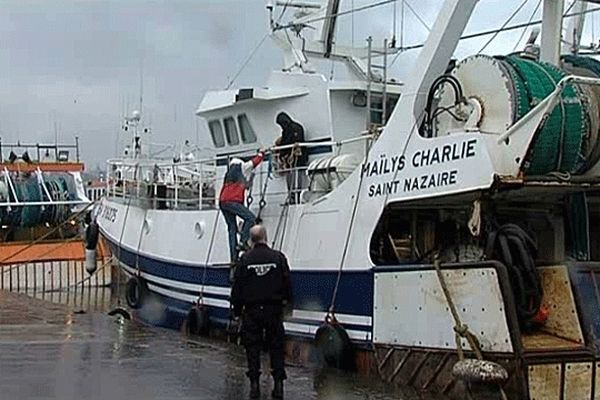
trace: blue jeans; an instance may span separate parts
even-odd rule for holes
[[[240,239],[242,244],[244,245],[248,242],[250,229],[255,223],[256,217],[247,207],[240,203],[232,202],[220,202],[220,209],[225,219],[228,228],[229,242],[231,261],[234,261],[237,257],[237,249],[238,245],[237,234],[237,222],[236,217],[241,217],[244,221]]]

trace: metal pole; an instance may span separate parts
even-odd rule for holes
[[[559,65],[562,28],[562,24],[564,4],[564,0],[544,0],[543,8],[542,33],[540,55],[540,60],[556,65]]]
[[[203,166],[204,165],[200,164],[200,169],[199,188],[199,210],[203,209],[202,208],[203,194]]]
[[[382,126],[385,126],[387,118],[386,119],[387,105],[386,107],[387,99],[387,89],[386,85],[387,81],[387,62],[388,42],[387,37],[384,41],[383,62],[383,79],[382,102]]]
[[[367,112],[366,129],[370,131],[371,125],[371,87],[372,73],[371,69],[372,63],[372,38],[370,35],[367,39],[368,49],[368,53],[367,76]]]
[[[80,161],[79,144],[79,137],[77,136],[75,136],[76,148],[76,161],[78,162]]]

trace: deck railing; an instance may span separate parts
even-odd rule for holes
[[[175,162],[170,161],[146,159],[117,159],[108,161],[106,194],[110,198],[116,198],[129,202],[133,201],[141,202],[143,206],[154,209],[199,210],[217,208],[218,191],[226,169],[217,167],[227,165],[232,158],[249,158],[256,154],[256,151],[246,150],[206,159]],[[308,149],[326,146],[332,147],[332,155],[340,154],[343,146],[362,141],[371,142],[375,137],[371,134],[364,134],[358,137],[338,142],[333,141],[311,142],[272,147],[266,151],[271,165],[255,171],[254,180],[261,184],[253,186],[256,191],[273,174],[290,176],[292,181],[286,190],[269,189],[268,193],[269,197],[275,197],[300,200],[301,192],[306,189],[308,180],[300,178],[306,175],[307,167],[288,168],[278,167],[273,159],[273,155],[278,151],[300,148]]]

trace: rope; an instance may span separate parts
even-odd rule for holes
[[[461,36],[460,40],[471,39],[507,31],[516,30],[529,26],[540,25],[543,21],[538,19],[538,20],[527,23],[522,23],[509,26],[502,29],[496,29],[469,34]],[[582,12],[566,14],[563,15],[563,18],[572,17],[574,16],[585,15],[599,11],[600,11],[600,7],[596,7],[596,8]],[[403,51],[419,49],[425,46],[425,43],[421,43],[413,45],[401,47],[399,50]]]
[[[139,255],[142,242],[144,233],[144,225],[146,224],[146,220],[148,211],[147,207],[145,210],[141,228],[140,227],[140,232],[137,246],[136,255],[136,262],[135,260],[136,266],[135,264],[136,271],[138,276],[140,276],[139,260]]]
[[[269,35],[269,33],[266,33],[249,55],[234,76],[230,81],[226,87],[225,90],[229,90],[235,81],[243,71],[248,64],[262,45]]]
[[[533,20],[538,10],[541,5],[542,0],[538,0],[538,2],[527,23],[530,24]],[[513,49],[513,52],[515,52],[524,36],[527,31],[527,27],[525,27],[522,32]],[[569,11],[568,9],[567,12]]]
[[[397,1],[395,0],[384,0],[379,2],[366,5],[348,10],[343,11],[333,14],[322,17],[317,17],[303,21],[302,24],[304,25],[308,25],[314,22],[318,22],[348,14],[352,14],[356,12],[362,11],[382,6]],[[273,30],[278,30],[292,28],[298,24],[292,23],[278,26]]]
[[[261,192],[261,196],[259,202],[259,209],[257,215],[256,221],[258,223],[262,222],[261,215],[263,210],[266,206],[266,203],[265,198],[268,186],[268,183],[271,178],[272,174],[272,157],[270,157],[267,171],[267,175],[263,184],[263,186]]]
[[[428,32],[431,32],[431,28],[420,16],[414,9],[407,0],[405,0],[404,3],[415,16],[420,23],[426,28]]]
[[[474,333],[472,333],[468,326],[462,322],[458,313],[457,308],[453,300],[441,269],[441,264],[438,252],[434,256],[434,269],[435,267],[437,277],[443,292],[450,312],[454,321],[454,325],[453,329],[455,333],[455,340],[457,348],[458,359],[462,362],[465,358],[464,352],[462,346],[462,338],[466,339],[477,359],[481,361],[484,360],[481,349],[481,346],[477,338]],[[504,390],[500,384],[498,384],[498,388],[503,400],[507,400],[508,398]]]
[[[462,348],[462,343],[460,339],[463,338],[467,339],[478,360],[483,360],[479,342],[475,335],[470,331],[468,326],[462,322],[458,313],[457,308],[451,296],[446,282],[441,269],[441,264],[438,252],[434,256],[434,265],[438,279],[442,288],[447,303],[455,325],[453,328],[455,332],[455,336],[459,358],[460,360],[464,360],[464,354]]]
[[[199,295],[197,302],[199,304],[203,304],[203,294],[205,286],[208,265],[212,251],[213,246],[219,219],[219,210],[215,214],[215,220],[213,224],[213,228],[210,241],[209,246],[206,257],[203,270],[202,283]]]
[[[126,209],[122,227],[118,243],[117,244],[117,261],[120,267],[121,259],[121,255],[122,241],[127,220],[130,208],[132,197],[129,197],[127,201]],[[117,306],[121,306],[121,292],[120,294],[121,288],[121,271],[118,271],[117,276],[117,287],[118,292],[117,299]],[[137,176],[137,170],[139,166],[139,163],[136,163],[134,172]],[[124,191],[123,193],[125,196],[126,194]]]
[[[477,54],[481,54],[487,47],[488,45],[492,43],[499,34],[501,32],[502,32],[511,21],[521,10],[528,2],[530,0],[524,0],[510,16],[503,24],[498,32],[494,33],[492,36],[479,51]]]
[[[348,248],[349,248],[350,238],[355,220],[358,207],[359,200],[361,192],[364,175],[365,174],[361,174],[352,211],[351,219],[348,228],[346,236],[345,243],[335,284],[330,305],[326,319],[329,317],[335,318],[334,316],[335,302],[336,301],[343,268],[347,254]]]
[[[73,287],[78,287],[76,286],[82,285],[89,280],[99,273],[99,272],[103,270],[113,262],[113,257],[111,256],[103,265],[94,272],[94,274],[90,275],[82,280],[74,284],[67,286],[63,291]],[[50,292],[51,291],[47,291],[43,293]]]

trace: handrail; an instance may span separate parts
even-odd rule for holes
[[[233,154],[241,156],[245,154],[250,155],[256,154],[256,151],[248,149],[226,155],[221,155],[210,158],[177,162],[155,162],[158,160],[146,159],[110,159],[106,162],[110,165],[131,167],[140,166],[156,166],[160,167],[183,166],[214,163],[218,161],[231,159]],[[369,131],[365,131],[365,133],[360,136],[339,141],[305,142],[280,146],[272,146],[265,149],[265,154],[272,153],[278,151],[296,148],[312,148],[326,146],[341,146],[352,143],[374,139],[375,135]],[[382,128],[377,129],[382,131]]]

